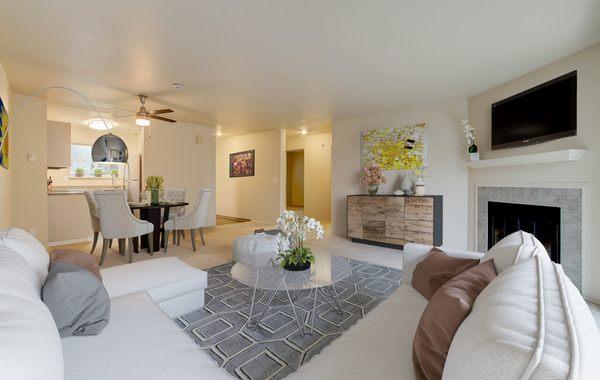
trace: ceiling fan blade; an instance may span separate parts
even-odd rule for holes
[[[150,114],[155,115],[161,114],[174,112],[173,110],[169,109],[162,109],[158,110],[150,111]]]
[[[171,119],[153,115],[148,115],[148,117],[155,119],[172,123],[174,123],[177,121],[172,119]]]

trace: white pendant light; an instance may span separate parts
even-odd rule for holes
[[[98,130],[105,130],[114,128],[115,124],[114,122],[108,120],[104,120],[96,119],[95,120],[91,120],[88,122],[88,126],[93,129]]]
[[[150,125],[150,121],[148,117],[142,115],[138,115],[136,118],[136,125],[144,127]]]

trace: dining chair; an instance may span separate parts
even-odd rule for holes
[[[165,239],[169,231],[177,231],[190,230],[193,251],[196,252],[195,230],[198,229],[201,236],[202,244],[205,245],[203,230],[206,224],[206,218],[211,197],[212,189],[202,189],[200,192],[190,213],[182,216],[177,216],[172,219],[170,219],[164,223],[164,233],[163,237],[164,245],[164,251],[166,254],[168,247],[168,239]]]
[[[97,244],[99,233],[101,233],[100,220],[98,206],[97,202],[94,196],[93,191],[88,190],[83,192],[89,208],[92,228],[94,233],[92,246],[90,254],[93,254]],[[112,238],[109,242],[109,248],[112,247]]]
[[[186,190],[181,188],[175,188],[173,189],[166,189],[164,193],[164,200],[168,202],[185,202],[186,194]],[[169,211],[169,219],[173,219],[176,217],[182,217],[185,213],[185,206],[179,206],[177,207],[171,207]],[[174,231],[173,236],[173,242],[175,245],[176,241],[177,231]],[[182,234],[184,238],[185,237],[182,230]],[[168,239],[168,233],[166,237]]]
[[[124,190],[111,190],[107,191],[95,191],[94,196],[98,204],[101,231],[103,236],[103,240],[102,255],[100,261],[100,266],[102,266],[108,249],[109,239],[119,239],[120,249],[125,243],[126,238],[128,241],[128,262],[132,263],[133,239],[143,235],[148,235],[148,251],[152,256],[153,252],[153,237],[154,225],[150,222],[138,219],[132,213],[127,202],[127,196]]]

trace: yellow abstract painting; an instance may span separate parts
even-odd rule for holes
[[[428,154],[427,133],[426,123],[419,123],[419,124],[363,131],[362,134],[362,162],[363,166],[377,165],[384,170],[419,170],[424,167],[428,166],[427,159]]]
[[[0,166],[1,166],[7,169],[9,168],[9,141],[7,133],[8,129],[8,120],[9,122],[8,114],[6,108],[1,99],[0,100],[0,144],[2,147],[0,153]]]

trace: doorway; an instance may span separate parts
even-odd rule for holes
[[[287,209],[295,211],[298,213],[302,213],[304,208],[304,150],[286,151],[286,195],[286,205]]]

